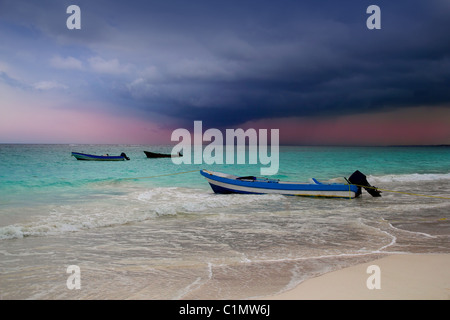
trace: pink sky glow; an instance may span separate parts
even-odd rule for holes
[[[292,118],[266,119],[247,123],[242,127],[249,128],[278,128],[280,132],[280,144],[312,145],[316,144],[347,145],[397,145],[450,144],[450,112],[449,108],[433,107],[422,107],[375,113],[349,115],[331,118]]]
[[[3,91],[5,103],[1,106],[2,114],[0,121],[0,143],[80,143],[133,144],[163,144],[178,143],[170,141],[172,132],[175,128],[171,119],[151,121],[131,115],[122,116],[109,112],[108,104],[91,108],[85,105],[81,108],[76,108],[62,96],[36,100],[34,95],[23,95],[11,91]],[[366,114],[359,114],[328,117],[298,117],[265,119],[247,122],[231,128],[280,129],[280,144],[313,145],[317,144],[344,145],[407,145],[434,144],[450,144],[450,109],[443,107],[416,107]],[[189,130],[193,129],[193,124],[185,126]],[[209,128],[203,126],[203,132]]]

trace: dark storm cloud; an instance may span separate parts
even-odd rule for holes
[[[162,61],[160,79],[142,78],[139,85],[131,86],[150,107],[171,116],[184,118],[189,121],[200,119],[215,126],[232,125],[259,118],[326,115],[339,115],[421,105],[445,104],[449,102],[450,69],[448,32],[450,24],[443,11],[449,12],[448,8],[437,2],[377,2],[382,10],[382,30],[368,30],[365,23],[368,16],[365,11],[369,3],[352,1],[336,2],[321,1],[299,4],[281,1],[276,3],[241,7],[235,16],[219,14],[208,7],[204,8],[204,16],[190,11],[192,15],[182,18],[187,29],[171,29],[176,34],[190,40],[185,42],[186,47],[175,47],[182,53],[173,55],[173,59]]]
[[[447,105],[450,100],[450,47],[448,39],[450,5],[444,0],[424,1],[224,1],[177,1],[77,1],[82,10],[82,29],[77,33],[60,26],[65,24],[66,14],[59,13],[74,1],[53,1],[31,2],[20,6],[8,1],[8,11],[3,13],[5,18],[40,31],[53,41],[52,48],[58,44],[58,50],[52,53],[49,48],[46,53],[56,66],[78,66],[76,71],[86,73],[87,89],[104,99],[121,102],[113,112],[136,112],[143,116],[157,113],[184,121],[202,120],[212,126],[232,126],[247,121],[264,118],[299,116],[339,115],[427,105]],[[367,8],[371,3],[381,7],[381,30],[368,30],[366,26]],[[61,77],[68,77],[67,69]]]

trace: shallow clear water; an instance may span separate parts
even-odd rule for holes
[[[168,159],[147,159],[142,150],[170,152],[169,146],[111,145],[0,145],[0,286],[2,299],[115,299],[134,298],[157,299],[245,299],[283,291],[312,276],[394,252],[433,253],[450,253],[450,200],[384,191],[382,198],[373,198],[364,192],[362,197],[354,200],[304,198],[275,195],[215,195],[199,172],[160,176],[204,168],[240,175],[259,175],[260,165],[175,165]],[[450,147],[377,147],[369,148],[307,147],[280,147],[280,169],[275,178],[293,181],[307,181],[312,177],[323,179],[348,176],[357,169],[366,174],[370,183],[383,189],[404,191],[415,194],[450,197]],[[132,160],[121,162],[100,162],[78,161],[70,155],[71,151],[99,154],[119,154],[124,151]],[[81,273],[81,290],[68,290],[66,283],[69,274],[65,272],[69,265],[79,265]]]

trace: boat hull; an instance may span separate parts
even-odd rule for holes
[[[177,154],[171,155],[173,154],[166,154],[151,152],[147,151],[144,151],[145,155],[146,153],[147,158],[165,158],[180,157],[181,155],[179,154],[175,155]]]
[[[258,180],[243,179],[235,176],[220,173],[201,170],[201,173],[206,179],[215,193],[227,194],[231,193],[254,194],[277,194],[293,196],[318,197],[345,198],[355,198],[359,196],[360,190],[357,186],[349,184],[331,184],[321,183],[316,180],[312,183],[305,183],[283,182],[268,179]]]
[[[124,161],[126,157],[122,156],[102,156],[87,154],[82,153],[72,152],[72,156],[74,156],[77,160],[94,161]]]

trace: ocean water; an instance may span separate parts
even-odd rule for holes
[[[114,145],[4,145],[0,146],[0,299],[251,299],[284,291],[311,277],[393,253],[450,253],[450,199],[450,177],[450,147],[281,147],[279,171],[275,178],[293,181],[307,181],[312,177],[323,180],[350,176],[356,169],[366,174],[370,183],[384,190],[381,198],[373,198],[366,192],[358,199],[324,199],[267,195],[215,195],[198,171],[203,168],[239,175],[259,175],[260,165],[174,165],[170,159],[147,159],[142,150],[170,152],[170,146]],[[132,160],[120,162],[100,162],[78,161],[70,155],[72,151],[100,154],[119,154],[124,151]],[[71,274],[66,271],[69,265],[79,266],[81,289],[68,289],[67,282]]]

